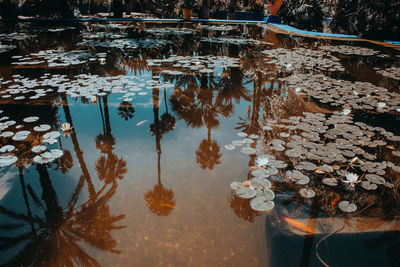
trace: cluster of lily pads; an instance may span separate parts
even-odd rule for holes
[[[0,33],[0,40],[2,40],[4,42],[18,42],[37,37],[37,36],[31,33],[21,32],[14,32],[10,33]]]
[[[165,59],[147,59],[147,65],[155,67],[170,67],[170,69],[165,69],[160,72],[163,73],[173,75],[180,75],[185,73],[182,71],[189,71],[202,73],[206,74],[210,74],[214,73],[214,68],[225,68],[229,67],[234,68],[240,67],[240,62],[239,58],[235,58],[224,56],[171,56]]]
[[[257,211],[268,211],[274,207],[272,190],[274,182],[284,182],[299,188],[297,193],[306,199],[312,198],[330,188],[339,187],[343,193],[342,201],[338,203],[338,208],[345,212],[353,212],[359,209],[355,192],[361,188],[366,193],[375,190],[392,190],[394,186],[392,181],[400,171],[400,166],[398,166],[400,137],[379,127],[373,127],[360,122],[354,122],[351,114],[346,111],[340,111],[328,116],[321,113],[303,113],[303,116],[294,116],[279,121],[271,119],[263,121],[264,148],[250,147],[254,140],[250,138],[244,133],[238,133],[244,140],[237,140],[224,146],[226,150],[233,150],[240,146],[240,152],[252,155],[257,155],[254,166],[250,166],[251,180],[242,182],[232,182],[231,187],[239,198],[251,199],[250,204],[251,208]],[[279,138],[271,138],[272,133],[279,133]],[[349,194],[355,196],[346,199]],[[389,160],[388,156],[393,159]]]
[[[9,52],[16,48],[16,46],[12,45],[2,45],[0,42],[0,54],[3,53]]]
[[[386,69],[381,69],[377,68],[377,73],[381,74],[382,75],[396,80],[400,80],[400,67],[393,66],[393,67]]]
[[[187,28],[182,28],[168,27],[165,27],[161,28],[147,28],[143,31],[156,35],[167,35],[171,34],[178,35],[191,35],[196,33],[196,31],[195,29]]]
[[[321,74],[311,76],[306,74],[297,74],[281,79],[287,82],[287,86],[295,91],[299,95],[304,94],[316,99],[319,103],[329,104],[333,106],[345,106],[350,109],[369,110],[373,110],[380,113],[392,111],[396,112],[400,112],[400,97],[397,93],[391,92],[382,87],[376,86],[368,82],[352,82],[344,80],[339,80],[328,77]]]
[[[148,95],[144,89],[150,90],[154,88],[170,88],[175,86],[168,82],[163,82],[158,79],[158,76],[154,76],[149,79],[149,75],[133,76],[127,76],[123,75],[106,77],[84,74],[78,75],[73,79],[68,78],[67,75],[62,75],[45,73],[38,79],[30,79],[17,74],[13,75],[13,79],[0,82],[8,87],[3,89],[0,98],[12,98],[19,101],[36,99],[43,97],[52,92],[66,93],[69,97],[84,97],[92,101],[96,101],[97,96],[103,96],[112,93],[122,94],[123,101],[131,101],[133,96],[138,95]],[[41,89],[44,87],[49,89]]]
[[[201,29],[212,31],[227,31],[238,30],[239,28],[238,26],[234,25],[223,25],[225,24],[218,25],[204,24],[200,24],[198,27]]]
[[[272,43],[267,42],[258,40],[240,37],[236,37],[236,38],[231,36],[227,37],[204,37],[200,40],[203,42],[218,43],[224,44],[225,43],[237,45],[247,45],[251,44],[258,45],[272,45]]]
[[[82,32],[82,37],[84,41],[90,39],[102,39],[109,40],[125,38],[129,35],[127,33],[123,33],[107,32],[97,32],[86,31]]]
[[[39,52],[24,56],[13,56],[12,59],[18,60],[12,63],[14,65],[34,65],[47,64],[47,66],[51,68],[54,67],[67,67],[73,65],[85,64],[91,55],[90,51],[84,50],[79,50],[65,51],[61,49],[51,49],[49,50],[43,50]]]
[[[337,45],[335,46],[323,46],[319,47],[319,49],[330,52],[333,52],[346,55],[369,56],[372,56],[387,57],[386,55],[382,54],[378,51],[370,48],[361,47],[344,45]]]
[[[0,167],[10,166],[18,161],[18,156],[22,155],[24,161],[27,160],[27,153],[32,157],[28,161],[32,161],[38,164],[43,164],[51,162],[63,156],[63,151],[59,149],[49,149],[46,145],[52,145],[57,143],[57,139],[60,135],[60,132],[55,130],[51,131],[51,126],[47,124],[35,124],[40,118],[35,116],[25,117],[20,125],[15,121],[9,119],[7,116],[0,118],[1,122],[0,129],[0,137],[5,144],[0,149]]]
[[[288,71],[298,70],[302,70],[306,72],[313,71],[329,71],[333,72],[337,71],[341,72],[345,70],[340,63],[338,58],[327,54],[326,52],[313,50],[299,47],[293,49],[279,48],[271,50],[264,50],[262,53],[267,56],[266,62],[275,64]]]
[[[157,39],[152,39],[148,38],[144,40],[128,38],[130,39],[125,38],[123,39],[116,39],[111,41],[107,40],[103,41],[104,40],[84,40],[81,42],[77,43],[77,46],[89,46],[105,48],[112,48],[134,50],[139,48],[144,49],[151,49],[161,47],[171,42],[167,40]]]

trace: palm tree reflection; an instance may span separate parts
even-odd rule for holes
[[[112,135],[108,105],[108,101],[107,96],[102,96],[104,112],[103,113],[102,108],[101,101],[99,101],[100,105],[99,106],[101,111],[103,126],[103,133],[98,135],[95,140],[96,144],[96,148],[100,150],[104,155],[100,156],[96,163],[96,170],[98,174],[100,180],[104,180],[105,185],[112,184],[116,183],[117,179],[122,179],[127,171],[126,165],[126,161],[122,157],[120,158],[113,152],[115,143],[116,144],[114,136]]]
[[[115,179],[121,179],[126,170],[125,163],[119,162],[113,170],[103,174],[104,186],[98,191],[93,184],[83,156],[83,152],[79,145],[75,129],[71,131],[71,139],[82,170],[82,174],[66,205],[61,204],[49,173],[48,169],[51,165],[35,165],[38,173],[41,191],[41,196],[37,194],[37,189],[26,183],[24,176],[24,165],[29,162],[20,160],[16,163],[19,170],[19,177],[27,215],[21,212],[14,211],[7,207],[0,206],[0,212],[3,222],[0,227],[3,232],[0,236],[0,250],[11,251],[21,250],[3,265],[7,266],[34,266],[38,265],[49,266],[71,266],[75,265],[86,266],[99,266],[98,262],[85,251],[87,245],[106,251],[114,253],[120,253],[116,248],[117,243],[111,235],[111,231],[125,227],[116,225],[126,215],[112,215],[109,207],[108,202],[116,192],[117,186]],[[69,152],[66,156],[55,161],[57,165],[56,170],[68,171],[68,168],[72,167],[72,156]],[[64,113],[67,121],[73,126],[67,98],[62,95]],[[80,198],[86,181],[89,198],[85,201]],[[105,128],[110,129],[103,135],[112,137],[109,120]],[[32,158],[27,156],[20,159],[27,159]],[[104,151],[108,152],[109,144]],[[30,149],[24,149],[30,153]]]
[[[208,134],[207,139],[202,140],[196,153],[196,162],[204,169],[213,169],[216,164],[220,164],[220,160],[221,156],[219,144],[214,140],[211,139],[211,129],[217,128],[219,125],[218,115],[222,115],[224,117],[230,117],[233,112],[233,105],[230,100],[229,94],[225,91],[220,91],[220,97],[214,97],[214,91],[218,85],[212,76],[202,75],[198,78],[197,83],[190,83],[185,90],[178,88],[176,88],[170,99],[173,106],[173,109],[181,119],[185,121],[187,125],[193,128],[199,128],[205,126],[208,130]]]
[[[145,193],[144,197],[146,201],[146,205],[151,212],[159,216],[168,216],[174,208],[176,202],[174,198],[174,194],[173,190],[164,187],[161,181],[161,140],[162,136],[171,130],[173,130],[175,125],[175,118],[169,114],[166,101],[166,92],[164,89],[164,98],[166,106],[166,111],[161,118],[161,122],[159,119],[159,88],[154,88],[152,92],[153,100],[153,110],[154,118],[153,122],[150,126],[150,130],[153,136],[154,135],[156,139],[157,163],[158,183],[151,189]]]
[[[251,208],[248,199],[242,199],[237,196],[233,193],[232,192],[230,206],[238,217],[250,222],[253,222],[255,217],[258,216],[258,213],[252,209]]]
[[[119,116],[127,121],[130,119],[132,119],[134,116],[135,110],[131,103],[124,101],[122,102],[121,102],[118,108],[118,115],[121,115]]]
[[[66,207],[61,206],[46,165],[36,165],[42,191],[41,198],[28,184],[27,188],[36,207],[39,211],[33,217],[30,211],[27,216],[4,207],[0,205],[0,213],[13,220],[14,229],[23,228],[28,222],[31,226],[30,232],[25,229],[15,236],[11,237],[5,236],[0,236],[0,249],[6,250],[24,245],[23,249],[9,261],[3,265],[8,266],[34,266],[38,265],[49,266],[73,265],[92,266],[100,265],[94,258],[87,254],[82,246],[84,243],[105,251],[120,253],[115,248],[117,244],[110,234],[111,230],[123,228],[114,224],[122,219],[125,215],[111,216],[107,202],[116,191],[116,185],[112,187],[102,197],[91,198],[78,207],[78,198],[85,182],[82,175]]]

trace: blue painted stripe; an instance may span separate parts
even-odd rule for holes
[[[283,24],[269,23],[271,25],[278,28],[286,31],[290,33],[294,33],[312,36],[326,37],[335,38],[345,38],[360,39],[361,37],[356,35],[336,34],[330,33],[316,32],[301,30],[288,25]]]

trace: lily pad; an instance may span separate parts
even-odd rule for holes
[[[243,132],[240,132],[236,134],[240,137],[244,137],[243,138],[248,136],[247,133]]]
[[[246,143],[242,140],[236,140],[232,141],[232,144],[237,147],[241,147],[245,145]]]
[[[242,147],[240,150],[241,153],[244,154],[249,155],[253,155],[257,153],[257,150],[253,148],[249,147]]]
[[[252,170],[252,174],[254,177],[261,178],[266,178],[270,176],[271,175],[269,171],[263,168],[259,168]]]
[[[261,196],[255,198],[250,201],[250,206],[253,210],[261,212],[265,212],[269,211],[273,209],[275,205],[273,201],[268,200],[267,198]]]
[[[42,124],[38,126],[36,126],[32,129],[39,132],[47,131],[51,129],[51,126],[46,124]]]
[[[54,139],[59,137],[60,135],[60,133],[56,131],[51,131],[53,132],[49,132],[43,135],[43,138],[46,139]]]
[[[4,167],[9,166],[15,163],[16,161],[17,163],[18,158],[16,156],[12,155],[1,155],[0,158],[0,167]]]
[[[0,151],[1,153],[12,152],[15,148],[15,146],[11,145],[6,145],[2,147],[1,146]]]
[[[322,180],[323,183],[330,186],[336,186],[338,185],[338,181],[334,178],[326,178]]]
[[[377,184],[385,184],[385,182],[386,182],[384,178],[378,175],[372,174],[368,174],[366,175],[365,176],[365,177],[369,182]]]
[[[311,189],[303,188],[299,190],[300,195],[305,198],[313,198],[315,195],[315,191]]]
[[[364,181],[362,182],[361,183],[361,187],[362,187],[367,190],[375,190],[377,189],[377,185],[375,183],[371,183],[368,181]]]
[[[231,144],[228,144],[224,145],[224,148],[229,151],[233,150],[237,147],[235,145]]]
[[[243,183],[235,181],[230,184],[231,189],[235,190],[239,190],[238,189],[243,187]]]
[[[271,187],[271,185],[270,181],[267,180],[262,178],[256,177],[257,178],[252,178],[250,181],[251,186],[256,189],[261,189],[259,190],[267,189]]]
[[[317,167],[316,165],[310,162],[303,162],[305,161],[301,162],[300,163],[297,167],[296,165],[296,169],[312,171],[314,171]]]
[[[257,192],[253,189],[249,187],[241,187],[234,193],[240,198],[245,199],[249,199],[255,197]]]
[[[353,203],[349,203],[349,201],[340,201],[338,205],[339,209],[345,212],[349,213],[353,212],[357,210],[357,206],[354,204]]]
[[[40,119],[38,118],[40,117],[34,116],[30,116],[32,117],[27,117],[23,119],[23,121],[29,123],[34,122]]]
[[[31,151],[35,153],[40,153],[46,150],[48,148],[45,146],[40,145],[32,147]]]

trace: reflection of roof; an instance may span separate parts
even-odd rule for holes
[[[390,221],[386,221],[380,218],[376,217],[371,217],[362,216],[358,217],[331,217],[321,218],[299,219],[294,219],[304,225],[308,227],[312,230],[314,234],[328,234],[337,231],[337,234],[356,234],[360,233],[383,232],[400,231],[400,222],[399,218],[395,218]],[[304,232],[289,226],[293,234],[300,235],[309,235]]]

